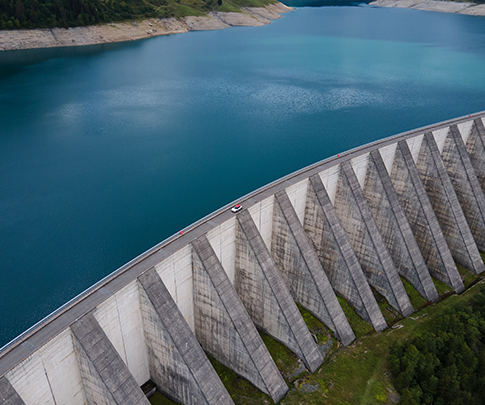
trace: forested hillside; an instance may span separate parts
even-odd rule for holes
[[[485,287],[466,304],[458,305],[435,319],[432,331],[419,334],[403,344],[397,344],[392,348],[389,361],[391,370],[395,378],[395,387],[402,395],[400,405],[418,405],[422,404],[439,405],[477,405],[485,403]]]
[[[80,26],[147,18],[157,18],[180,17],[190,15],[202,15],[212,10],[221,11],[238,11],[239,7],[256,7],[275,2],[272,0],[0,0],[0,29],[69,27]]]

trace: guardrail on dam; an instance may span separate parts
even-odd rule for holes
[[[485,269],[478,250],[485,251],[485,111],[398,135],[357,148],[315,164],[274,182],[246,196],[240,202],[245,208],[235,215],[226,206],[151,249],[116,271],[53,313],[3,348],[0,354],[0,404],[148,404],[139,386],[151,379],[160,391],[181,404],[229,404],[233,402],[207,358],[208,353],[277,401],[287,392],[288,388],[258,333],[262,330],[290,348],[310,371],[315,371],[324,360],[295,303],[299,303],[323,322],[345,346],[356,338],[337,298],[337,294],[347,300],[361,317],[379,332],[387,326],[370,286],[384,296],[390,305],[406,317],[414,311],[401,278],[407,279],[427,301],[439,299],[433,278],[445,283],[458,293],[465,289],[455,262],[478,274]]]

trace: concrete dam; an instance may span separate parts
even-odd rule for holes
[[[232,214],[229,205],[205,217],[121,267],[6,345],[0,352],[0,404],[149,404],[140,386],[152,379],[161,393],[181,404],[230,404],[234,403],[207,357],[207,353],[278,402],[289,389],[258,332],[266,333],[294,352],[311,373],[325,360],[296,305],[301,305],[321,321],[343,345],[348,345],[356,338],[336,296],[346,299],[358,315],[379,332],[388,327],[373,292],[378,292],[403,317],[415,312],[402,281],[407,280],[428,302],[440,299],[433,280],[448,284],[457,294],[465,290],[456,262],[477,275],[485,270],[479,251],[485,251],[485,111],[386,138],[326,159],[260,188],[237,201],[244,209]]]

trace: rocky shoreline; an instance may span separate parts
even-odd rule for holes
[[[0,30],[0,50],[13,50],[88,45],[129,41],[163,35],[185,33],[190,31],[223,29],[233,26],[260,26],[268,24],[273,20],[281,17],[281,13],[285,13],[293,9],[278,2],[259,8],[242,8],[242,12],[212,12],[204,16],[191,16],[182,18],[150,19],[136,22],[118,23],[84,27],[23,30]]]
[[[370,3],[370,5],[382,7],[410,8],[413,9],[427,11],[454,13],[479,16],[485,16],[485,4],[478,4],[466,2],[460,2],[436,0],[377,0]]]

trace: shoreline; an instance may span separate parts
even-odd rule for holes
[[[485,4],[481,4],[466,2],[460,2],[440,0],[375,0],[368,4],[373,6],[384,7],[407,8],[424,11],[442,12],[479,16],[485,16]]]
[[[130,41],[164,35],[184,33],[191,31],[224,29],[235,26],[248,26],[255,27],[269,24],[272,20],[280,18],[282,14],[294,9],[279,2],[262,7],[241,8],[241,12],[211,12],[204,16],[191,16],[179,18],[158,19],[154,18],[141,21],[125,22],[83,27],[21,30],[0,30],[0,51],[33,49],[57,47],[90,45]]]

